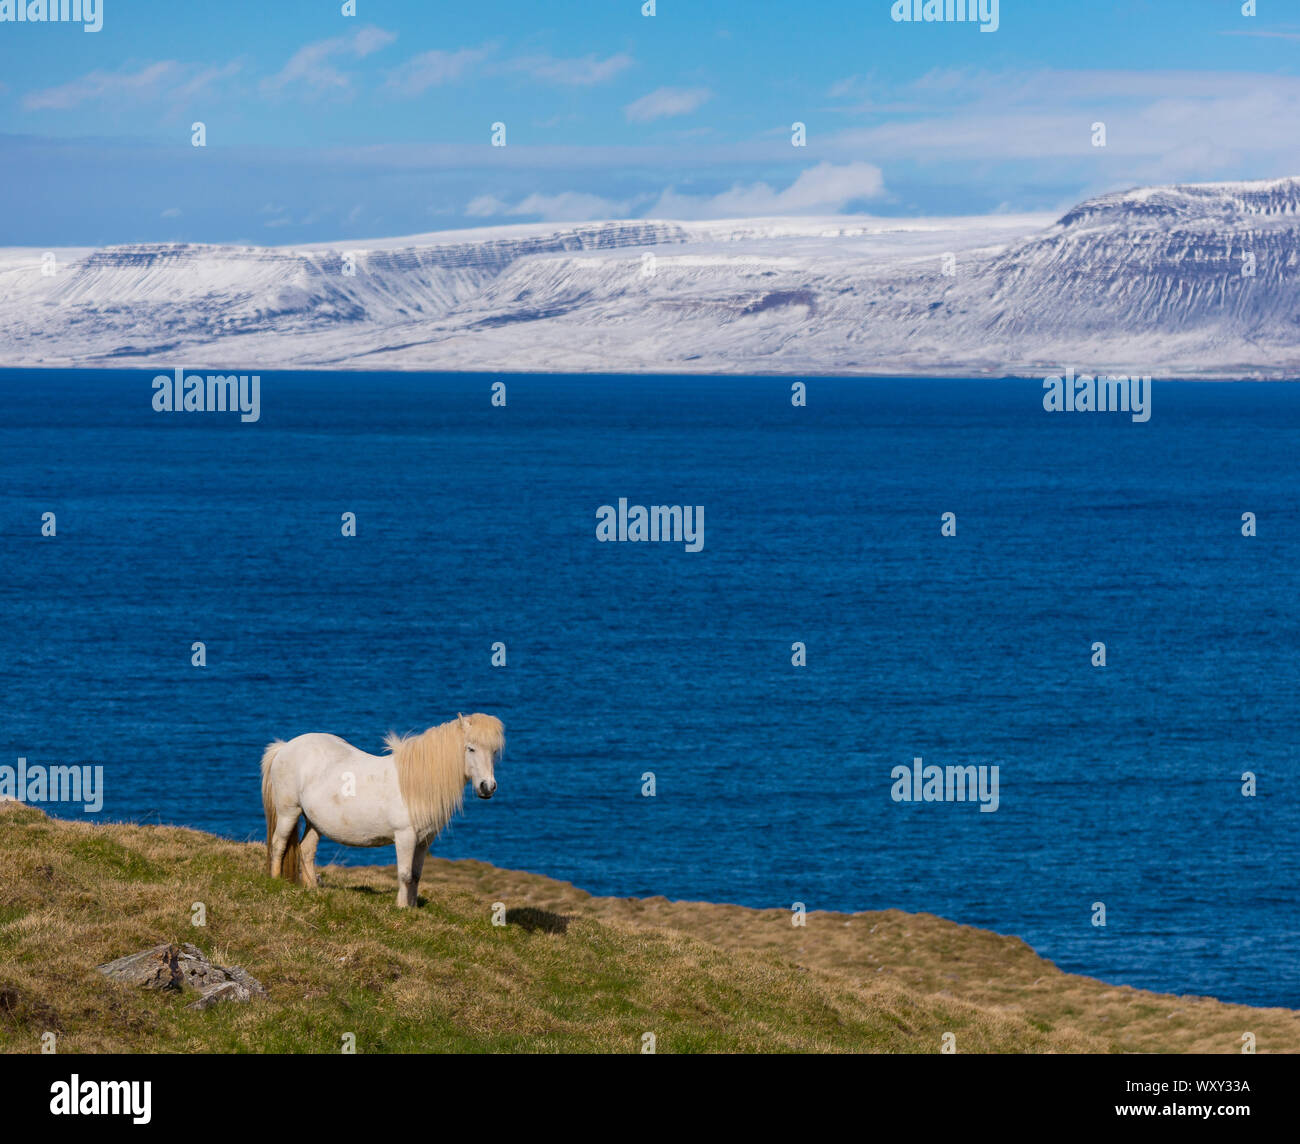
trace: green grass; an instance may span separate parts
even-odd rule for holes
[[[1118,1024],[1086,1020],[1090,1006],[1064,989],[1053,1006],[1028,1004],[1027,974],[1066,977],[1014,940],[908,914],[904,955],[867,933],[811,913],[807,929],[791,932],[787,911],[748,911],[735,907],[594,899],[561,883],[469,863],[429,862],[419,910],[396,909],[393,868],[328,869],[324,887],[313,892],[265,876],[263,848],[175,828],[52,821],[38,810],[9,804],[0,815],[0,1051],[36,1052],[43,1032],[56,1032],[59,1052],[338,1052],[351,1033],[358,1052],[640,1052],[643,1033],[654,1032],[658,1052],[811,1051],[938,1052],[944,1032],[955,1033],[959,1052],[1117,1051],[1129,1047]],[[165,942],[194,942],[218,965],[242,964],[270,991],[270,999],[190,1011],[191,997],[132,988],[102,977],[95,965]],[[1223,1017],[1223,1038],[1248,1028],[1259,1034],[1261,1052],[1296,1030],[1297,1014],[1207,1003],[1231,1014]],[[1016,1003],[961,983],[958,965],[984,980],[1001,965]],[[1167,1032],[1170,999],[1127,991],[1154,1008]],[[506,926],[492,925],[493,902],[508,904]],[[195,901],[206,908],[206,926],[190,925]]]

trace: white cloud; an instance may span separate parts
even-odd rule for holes
[[[680,194],[672,188],[666,189],[649,213],[657,217],[685,219],[748,217],[813,213],[838,213],[855,202],[880,196],[884,191],[882,171],[873,164],[857,161],[838,166],[825,161],[802,172],[788,188],[776,191],[764,181],[747,185],[737,184],[727,191],[707,196]]]
[[[1217,32],[1219,35],[1282,39],[1296,41],[1300,41],[1300,33],[1296,32],[1270,31],[1255,31],[1233,30]]]
[[[544,221],[586,221],[630,216],[634,208],[634,200],[615,200],[583,192],[567,191],[552,195],[532,193],[513,206],[492,195],[479,196],[466,205],[465,216],[474,218],[537,216]]]
[[[662,87],[625,106],[625,115],[630,122],[649,122],[657,119],[688,114],[696,110],[711,98],[712,92],[707,88],[684,88]]]
[[[328,62],[339,57],[362,59],[396,40],[395,34],[374,26],[367,26],[347,35],[309,43],[298,50],[278,73],[262,81],[261,90],[268,95],[281,94],[290,89],[304,90],[314,95],[331,92],[348,93],[351,89],[351,77]]]
[[[521,71],[536,79],[572,86],[590,86],[608,81],[633,65],[634,59],[626,53],[619,53],[602,60],[593,54],[579,58],[559,59],[546,55],[523,57],[511,62],[508,66],[510,70]]]
[[[836,214],[856,202],[882,195],[884,188],[881,170],[868,162],[853,162],[838,166],[825,161],[800,173],[788,187],[779,191],[762,182],[736,186],[715,195],[681,194],[671,187],[658,194],[640,195],[625,199],[613,199],[586,192],[568,191],[555,194],[532,193],[513,205],[494,195],[483,195],[471,200],[464,212],[469,217],[479,218],[535,216],[547,221],[590,221],[614,218],[651,217],[686,219],[753,217],[813,213]]]
[[[1043,71],[1035,73],[970,73],[943,68],[890,93],[895,101],[892,110],[910,112],[907,116],[868,127],[847,129],[825,139],[826,150],[835,155],[869,153],[878,160],[997,162],[1023,161],[1040,170],[1085,162],[1101,170],[1122,160],[1127,166],[1121,177],[1129,183],[1187,178],[1205,179],[1227,169],[1286,170],[1300,162],[1300,142],[1294,132],[1277,131],[1277,123],[1290,121],[1300,100],[1300,77],[1229,72],[1088,70]],[[832,93],[870,99],[873,93],[857,80],[836,84]],[[1095,149],[1090,141],[1094,121],[1107,124],[1107,147]]]
[[[173,207],[162,210],[160,218],[178,218],[182,216],[181,208]]]
[[[221,66],[200,67],[167,60],[149,64],[134,72],[116,72],[94,71],[62,85],[28,93],[23,100],[25,110],[67,110],[93,100],[119,104],[130,102],[141,103],[161,101],[165,97],[169,104],[192,97],[206,90],[220,80],[236,74],[241,68],[237,61]]]
[[[401,95],[409,97],[418,95],[430,87],[458,80],[490,54],[493,49],[485,46],[478,48],[461,48],[454,52],[433,50],[417,55],[389,73],[386,86]]]
[[[548,54],[537,54],[500,62],[489,67],[488,72],[498,75],[521,74],[538,81],[569,86],[591,86],[608,81],[633,65],[634,59],[625,52],[602,59],[593,54],[578,58],[557,58]],[[386,87],[402,96],[413,97],[430,88],[465,78],[496,52],[495,46],[486,44],[477,48],[462,48],[455,51],[432,50],[416,56],[389,72]]]
[[[503,216],[509,213],[510,206],[499,198],[493,195],[486,194],[478,196],[467,204],[465,211],[466,217],[494,217]]]

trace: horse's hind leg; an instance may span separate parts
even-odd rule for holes
[[[270,875],[274,878],[281,877],[283,860],[291,838],[297,831],[301,809],[297,807],[282,810],[277,806],[275,831],[270,844]]]
[[[299,844],[300,856],[301,883],[308,888],[315,888],[319,885],[315,863],[316,851],[321,835],[318,829],[304,816],[305,829]]]

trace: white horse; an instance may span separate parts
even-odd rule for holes
[[[499,718],[475,712],[412,736],[387,736],[388,755],[368,755],[334,734],[311,733],[269,744],[262,759],[262,793],[267,825],[269,874],[316,887],[315,853],[321,835],[346,845],[368,847],[395,844],[399,883],[397,906],[417,906],[418,883],[429,844],[462,806],[465,783],[471,783],[480,798],[490,799],[497,788],[493,770],[504,748],[504,728]],[[297,835],[300,816],[307,824],[301,840]]]

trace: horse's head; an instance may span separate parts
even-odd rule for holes
[[[490,716],[475,714],[468,717],[458,713],[459,722],[464,742],[464,778],[473,788],[478,797],[489,800],[498,788],[494,775],[495,765],[504,747],[504,734],[500,721]]]

